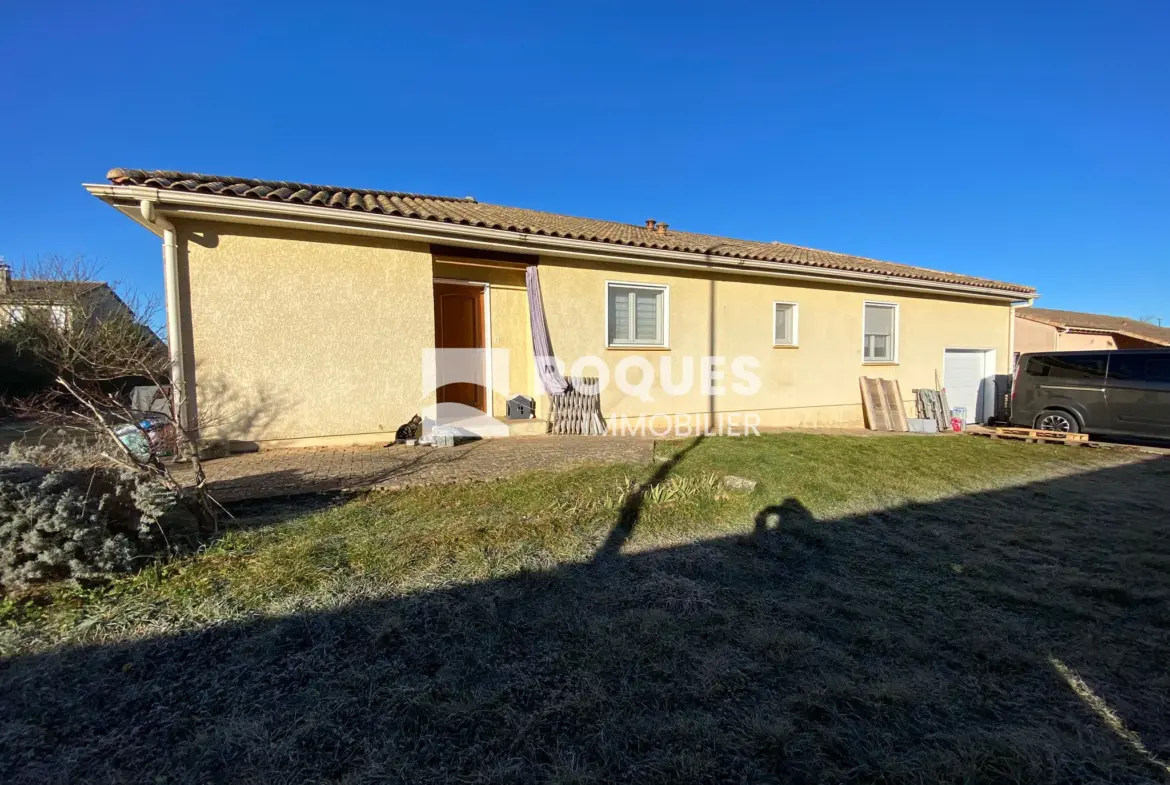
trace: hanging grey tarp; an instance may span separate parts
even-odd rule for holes
[[[544,312],[537,267],[536,265],[528,265],[525,272],[526,288],[529,310],[534,356],[537,372],[547,394],[552,395],[562,395],[569,389],[569,385],[556,366]]]

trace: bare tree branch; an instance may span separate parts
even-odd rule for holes
[[[81,258],[49,257],[23,269],[21,319],[6,330],[22,349],[35,355],[53,371],[55,387],[7,404],[11,409],[44,424],[71,428],[109,447],[103,454],[116,465],[154,475],[189,505],[202,521],[214,525],[215,517],[199,453],[199,423],[181,422],[181,393],[170,385],[168,348],[149,327],[149,319],[158,312],[158,301],[137,297],[133,292],[120,294],[99,279],[97,269]],[[129,393],[136,385],[157,388],[165,411],[134,409]],[[193,483],[173,471],[175,458],[191,464]]]

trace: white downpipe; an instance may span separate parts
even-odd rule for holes
[[[163,233],[164,290],[171,382],[180,426],[185,430],[189,427],[187,392],[183,359],[184,355],[183,337],[181,324],[178,265],[178,252],[175,226],[171,221],[156,212],[155,202],[144,198],[139,205],[143,219],[161,229]]]

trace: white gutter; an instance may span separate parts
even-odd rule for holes
[[[145,200],[168,204],[168,214],[198,219],[285,227],[315,231],[328,231],[521,253],[551,255],[621,264],[641,264],[689,269],[734,271],[739,274],[807,280],[845,282],[878,288],[944,293],[967,298],[1017,301],[1032,294],[953,283],[912,279],[895,279],[883,274],[845,271],[781,262],[760,262],[716,256],[707,253],[672,251],[537,235],[334,208],[132,186],[85,184],[86,191],[117,207],[126,199]]]
[[[161,229],[163,239],[164,289],[170,368],[170,380],[174,394],[176,411],[180,427],[186,430],[189,424],[186,381],[183,361],[184,351],[178,282],[178,252],[175,225],[156,211],[156,202],[144,197],[139,203],[139,210],[144,221]]]

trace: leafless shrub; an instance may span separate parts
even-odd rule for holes
[[[7,404],[9,410],[47,426],[65,429],[98,444],[101,455],[112,465],[153,476],[199,519],[202,528],[215,529],[214,503],[207,494],[199,452],[199,424],[185,417],[184,391],[171,385],[171,369],[167,348],[150,326],[162,311],[158,301],[100,281],[99,269],[83,258],[67,259],[52,255],[22,268],[17,278],[36,282],[21,289],[28,301],[7,330],[22,351],[33,353],[52,371],[54,382],[51,388]],[[135,386],[154,386],[161,392],[148,417],[131,403],[130,391]],[[195,482],[188,483],[173,470],[176,461],[190,462]]]

